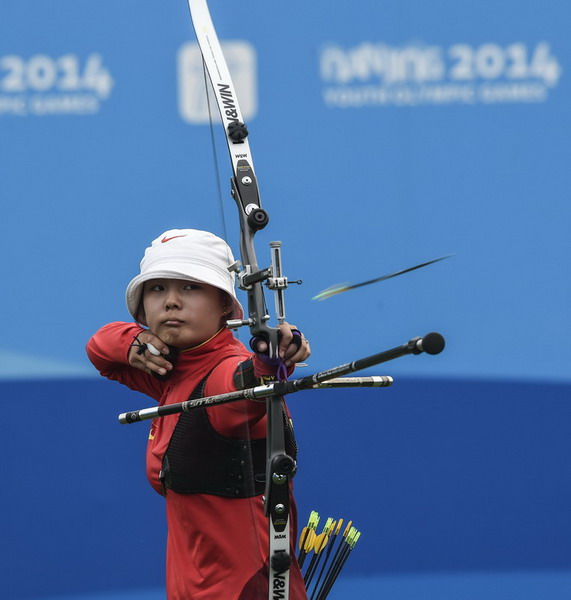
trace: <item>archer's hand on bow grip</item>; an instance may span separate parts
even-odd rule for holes
[[[278,339],[279,343],[278,350],[278,355],[288,367],[297,363],[305,361],[311,355],[309,342],[301,332],[293,325],[286,323],[279,325]],[[256,353],[261,354],[267,354],[268,350],[268,344],[267,340],[260,336],[250,339],[250,348]]]

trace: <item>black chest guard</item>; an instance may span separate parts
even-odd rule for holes
[[[205,408],[199,408],[186,413],[181,413],[163,459],[161,479],[166,488],[182,494],[202,493],[235,498],[247,498],[263,494],[265,486],[266,454],[266,439],[247,440],[247,430],[244,426],[244,439],[227,438],[219,434],[212,426]],[[284,426],[286,430],[287,452],[295,460],[298,453],[291,426],[284,412]],[[198,385],[188,399],[194,399],[203,397],[207,376]]]

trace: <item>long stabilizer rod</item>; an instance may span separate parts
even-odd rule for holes
[[[348,377],[343,376],[409,354],[419,354],[423,352],[434,355],[439,353],[444,349],[445,341],[441,334],[433,332],[426,335],[422,338],[414,338],[404,345],[321,372],[295,380],[268,384],[246,389],[169,405],[158,406],[120,414],[118,418],[121,424],[127,424],[190,411],[200,407],[217,405],[245,399],[253,400],[273,395],[281,396],[303,390],[340,387],[387,387],[393,384],[393,380],[391,376]]]

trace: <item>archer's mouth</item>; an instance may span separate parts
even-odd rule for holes
[[[168,319],[163,322],[163,326],[170,327],[179,327],[183,325],[184,325],[184,321],[177,319]]]

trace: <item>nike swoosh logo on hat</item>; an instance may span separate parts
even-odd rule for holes
[[[161,241],[161,243],[165,243],[173,239],[182,237],[186,237],[186,234],[182,234],[184,235],[180,235],[169,237],[164,237]]]

